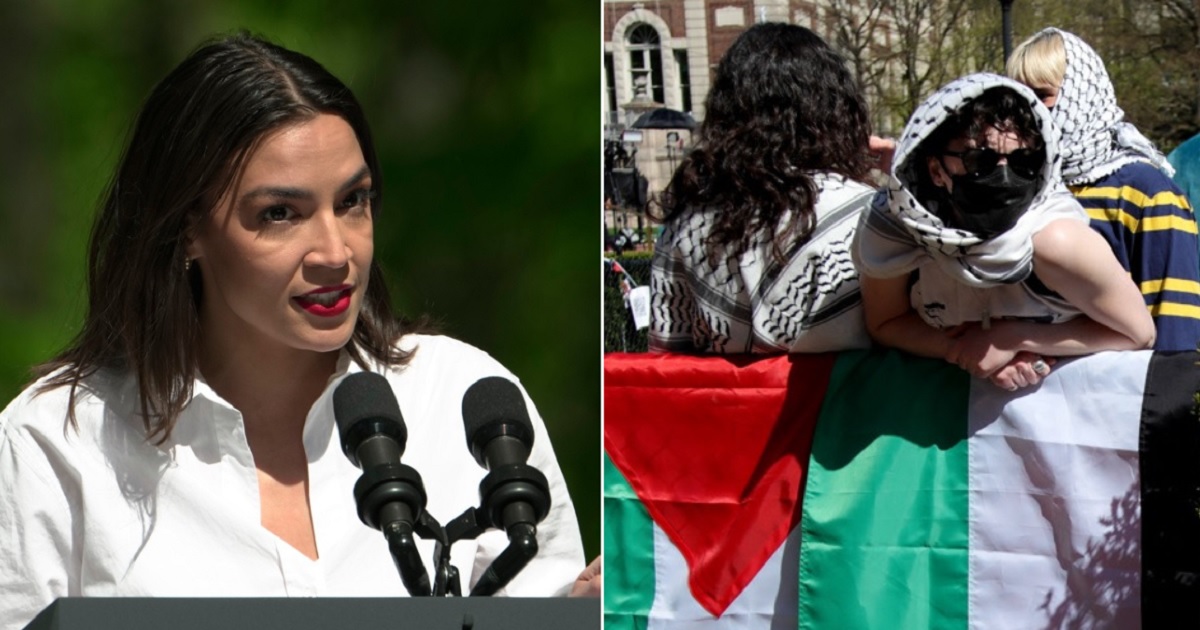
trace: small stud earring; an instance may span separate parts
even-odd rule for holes
[[[190,272],[193,263],[193,259],[185,256],[185,264],[184,262],[185,273]]]

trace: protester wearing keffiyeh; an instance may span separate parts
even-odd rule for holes
[[[1054,28],[1046,28],[1042,33],[1056,33],[1062,39],[1066,55],[1066,67],[1052,115],[1055,125],[1061,130],[1062,170],[1066,183],[1073,186],[1091,183],[1115,172],[1122,166],[1137,161],[1147,162],[1171,176],[1174,170],[1160,151],[1135,127],[1124,120],[1124,112],[1117,104],[1114,89],[1102,59],[1089,45],[1073,34]]]
[[[1062,170],[1065,181],[1087,212],[1093,228],[1107,239],[1118,260],[1140,288],[1157,328],[1156,350],[1194,350],[1200,340],[1200,247],[1197,242],[1197,225],[1191,206],[1182,191],[1170,180],[1174,168],[1146,137],[1124,118],[1102,59],[1090,46],[1074,34],[1048,27],[1017,47],[1009,61],[1008,75],[1043,92],[1047,105],[1053,103],[1053,120],[1061,132]]]
[[[851,253],[861,274],[864,313],[869,333],[876,342],[924,356],[941,358],[1009,390],[1036,384],[1050,371],[1051,357],[1147,347],[1154,342],[1154,325],[1134,286],[1103,239],[1088,226],[1085,211],[1062,184],[1057,136],[1046,108],[1031,89],[995,74],[975,74],[956,80],[938,91],[917,109],[900,137],[888,186],[878,193],[860,224]]]
[[[853,251],[857,266],[864,275],[887,278],[921,270],[913,289],[913,304],[926,322],[939,328],[997,317],[1025,317],[1058,322],[1080,314],[1078,310],[1056,296],[1035,292],[1024,281],[1031,275],[1033,259],[1032,235],[1051,221],[1063,218],[1085,222],[1085,213],[1060,182],[1057,142],[1048,111],[1028,88],[996,74],[983,73],[965,76],[941,88],[915,111],[899,140],[888,185],[876,198],[871,212],[864,216]],[[989,89],[1007,86],[1029,101],[1045,145],[1046,157],[1040,189],[1025,213],[1010,230],[989,239],[948,225],[939,215],[936,196],[921,190],[921,170],[927,168],[920,147],[932,133],[965,105]]]

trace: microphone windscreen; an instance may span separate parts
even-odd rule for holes
[[[500,435],[510,435],[519,439],[528,446],[532,446],[534,432],[522,393],[516,384],[503,377],[494,376],[481,379],[469,387],[463,397],[462,410],[468,446],[473,452],[479,451],[487,440]]]
[[[335,389],[333,397],[334,414],[344,449],[349,456],[367,436],[382,433],[392,437],[403,451],[407,438],[407,431],[394,393],[388,380],[382,375],[371,372],[359,372],[347,376]]]

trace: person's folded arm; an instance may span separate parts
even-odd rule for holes
[[[1103,237],[1081,222],[1059,220],[1050,224],[1034,236],[1034,271],[1043,283],[1082,311],[1087,317],[1056,325],[1068,328],[1031,335],[1020,349],[1051,355],[1079,355],[1104,350],[1133,350],[1153,347],[1156,335],[1154,323],[1139,289],[1115,257]]]
[[[1103,238],[1082,222],[1059,220],[1051,223],[1034,237],[1034,270],[1041,282],[1081,310],[1085,316],[1054,324],[1015,320],[994,321],[989,330],[972,326],[957,336],[946,358],[980,377],[990,377],[1010,362],[1015,354],[1022,351],[1044,356],[1075,356],[1106,350],[1134,350],[1152,347],[1155,339],[1155,327],[1140,291],[1117,261]]]
[[[946,333],[926,323],[912,307],[909,298],[908,278],[904,276],[893,278],[875,278],[862,275],[860,281],[866,326],[870,336],[879,344],[899,349],[921,356],[935,358],[944,358],[952,343]]]

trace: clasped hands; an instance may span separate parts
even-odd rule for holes
[[[1049,374],[1055,362],[1054,357],[1044,357],[1032,352],[1004,348],[995,345],[998,337],[996,328],[984,329],[977,321],[953,327],[945,332],[952,342],[945,356],[945,360],[958,366],[974,376],[987,379],[1000,388],[1010,391],[1037,384]]]

